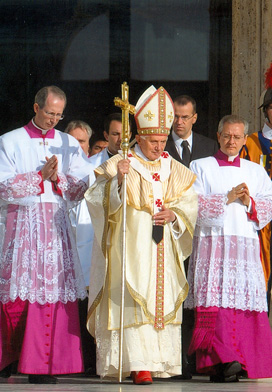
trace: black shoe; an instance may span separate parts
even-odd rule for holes
[[[184,370],[183,368],[182,375],[181,374],[180,379],[184,380],[188,380],[192,379],[192,375],[190,371],[189,372],[188,368],[187,366]]]
[[[12,372],[12,363],[10,364],[0,371],[0,377],[5,378],[9,378],[11,376]]]
[[[210,376],[210,380],[211,382],[220,383],[237,382],[239,382],[239,379],[237,374],[231,376],[227,376],[227,377],[222,374],[220,375],[212,375]]]
[[[43,375],[29,374],[28,379],[29,383],[36,384],[56,384],[58,383],[58,379],[56,377],[49,375]]]
[[[172,376],[171,379],[178,380],[191,380],[192,378],[192,377],[191,373],[187,372],[186,373],[182,373],[181,375]]]
[[[221,383],[228,382],[235,382],[239,381],[238,374],[241,372],[242,368],[241,364],[237,361],[232,361],[234,362],[225,363],[223,364],[221,363],[215,366],[216,374],[211,376],[210,377],[210,381],[213,382],[217,382]]]
[[[226,377],[235,375],[241,372],[242,368],[241,364],[237,361],[234,361],[229,363],[223,364],[223,375]]]
[[[96,367],[89,367],[85,372],[85,376],[88,377],[98,377],[97,373],[96,372]]]

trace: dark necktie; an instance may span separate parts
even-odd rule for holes
[[[152,237],[153,239],[156,243],[157,244],[159,244],[163,238],[163,234],[164,226],[160,225],[153,225]]]
[[[189,167],[190,159],[190,155],[191,155],[188,142],[186,141],[188,140],[184,140],[181,144],[183,148],[182,155],[182,163],[187,167]]]
[[[112,154],[108,149],[107,151],[109,158],[113,157],[115,155],[113,154]]]

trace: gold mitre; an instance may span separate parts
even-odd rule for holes
[[[150,86],[141,96],[138,101],[135,107],[136,110],[135,119],[137,127],[137,131],[139,135],[145,135],[160,134],[169,135],[170,131],[174,118],[174,106],[171,98],[165,89],[161,86],[157,91],[154,86]]]

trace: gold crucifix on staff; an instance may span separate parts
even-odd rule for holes
[[[125,82],[121,85],[122,97],[121,99],[117,97],[114,100],[115,105],[121,108],[122,112],[122,138],[121,147],[123,154],[123,156],[126,160],[129,146],[130,131],[129,126],[129,114],[135,114],[135,107],[129,103],[129,88],[126,82]]]
[[[126,203],[127,183],[126,179],[127,175],[126,173],[123,178],[122,185],[122,202],[123,206],[122,213],[122,250],[121,273],[121,289],[120,312],[120,319],[119,342],[119,383],[123,382],[122,381],[123,355],[123,346],[124,324],[124,306],[125,284],[126,253]],[[130,104],[128,99],[129,95],[129,89],[125,81],[122,85],[122,99],[116,97],[114,100],[115,105],[121,108],[122,112],[122,136],[121,147],[123,154],[123,158],[127,160],[127,155],[129,147],[130,130],[129,127],[129,114],[135,114],[136,111],[134,106]]]

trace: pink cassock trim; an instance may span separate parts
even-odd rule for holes
[[[27,301],[21,301],[18,297],[15,302],[10,302],[0,307],[1,322],[3,328],[0,329],[0,370],[15,360],[19,360],[18,369],[19,373],[32,374],[59,374],[80,373],[84,371],[81,345],[80,328],[77,302],[69,302],[65,304],[58,302],[54,304],[47,303],[43,305],[36,303],[31,304]]]
[[[240,158],[238,155],[233,161],[229,161],[228,159],[229,157],[220,150],[218,150],[218,151],[214,156],[217,161],[220,167],[221,166],[229,166],[240,167]]]
[[[259,223],[259,221],[257,215],[256,207],[255,202],[252,197],[250,197],[252,205],[251,209],[251,213],[247,212],[248,218],[253,221]]]
[[[247,372],[248,378],[256,379],[257,378],[272,378],[272,334],[267,314],[267,312],[245,311],[227,308],[218,308],[215,330],[212,346],[212,350],[209,354],[206,350],[196,350],[196,362],[198,373],[214,374],[214,366],[220,363],[226,363],[234,361],[240,362],[243,369]]]
[[[55,135],[55,129],[51,129],[46,132],[46,134],[42,134],[42,131],[34,126],[31,120],[27,125],[24,126],[24,127],[28,133],[31,138],[48,138],[53,139]]]

